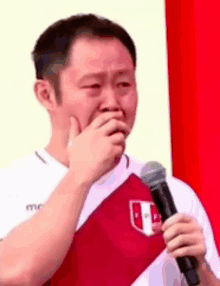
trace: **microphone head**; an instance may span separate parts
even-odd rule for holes
[[[166,177],[166,169],[159,163],[155,161],[150,161],[144,165],[141,171],[141,178],[144,184],[149,185],[147,186],[151,187],[155,185],[158,183],[164,182]]]

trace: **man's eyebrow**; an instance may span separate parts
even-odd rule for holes
[[[79,80],[79,82],[80,84],[83,80],[96,77],[96,78],[102,76],[103,76],[106,74],[103,72],[99,73],[90,73],[83,75]],[[122,69],[124,70],[119,70],[115,72],[114,76],[120,75],[124,75],[131,74],[133,72],[132,69]]]

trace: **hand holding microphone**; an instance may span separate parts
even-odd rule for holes
[[[195,219],[185,214],[178,214],[173,200],[167,184],[165,180],[165,170],[162,165],[156,162],[148,162],[143,168],[141,174],[142,181],[151,188],[151,195],[164,223],[162,226],[163,235],[167,248],[168,253],[175,258],[179,267],[181,272],[185,275],[188,285],[199,285],[200,281],[196,271],[197,268],[200,268],[205,260],[206,247],[202,229]]]
[[[175,214],[164,222],[162,226],[163,235],[167,248],[168,253],[174,258],[181,257],[188,255],[196,258],[198,262],[198,267],[202,266],[205,260],[206,249],[204,236],[202,228],[194,218],[186,214]]]

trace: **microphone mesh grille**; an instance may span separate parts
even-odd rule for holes
[[[166,175],[166,169],[159,163],[155,161],[151,161],[147,163],[146,163],[142,169],[141,172],[141,177],[142,181],[150,187],[160,182],[165,181]]]

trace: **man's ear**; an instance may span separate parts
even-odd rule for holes
[[[39,79],[35,81],[33,88],[37,99],[43,107],[44,107],[49,111],[51,111],[58,106],[57,105],[56,97],[54,89],[49,81],[44,79]]]

